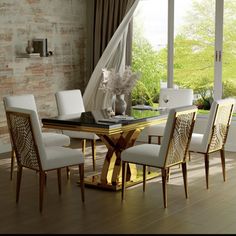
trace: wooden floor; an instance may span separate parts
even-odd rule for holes
[[[189,199],[185,200],[181,170],[177,167],[173,169],[168,187],[168,209],[163,208],[162,190],[161,181],[159,177],[148,183],[146,193],[142,193],[142,186],[140,185],[127,189],[125,202],[121,202],[121,193],[88,188],[85,189],[85,204],[81,200],[80,189],[76,183],[78,178],[77,169],[71,169],[71,178],[68,182],[63,171],[62,196],[58,195],[56,172],[49,173],[45,193],[43,214],[39,214],[38,203],[38,175],[32,171],[24,170],[23,174],[20,198],[20,202],[16,206],[15,199],[16,173],[11,182],[9,177],[10,169],[9,154],[0,154],[0,234],[7,234],[47,234],[62,234],[66,233],[83,234],[204,234],[224,234],[236,232],[236,153],[226,152],[227,181],[223,183],[219,154],[211,155],[210,160],[210,189],[206,191],[203,156],[199,155],[193,156],[191,161],[188,165],[188,175]],[[101,144],[97,147],[98,157],[98,167],[100,170],[106,150]],[[87,148],[85,175],[91,174],[92,164],[90,156],[91,149]]]

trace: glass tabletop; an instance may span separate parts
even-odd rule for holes
[[[121,126],[150,120],[165,116],[168,115],[166,114],[168,113],[157,110],[143,110],[131,109],[131,112],[129,116],[127,115],[122,115],[116,116],[112,115],[111,110],[107,109],[103,109],[105,110],[97,110],[67,115],[62,115],[50,118],[43,118],[42,121],[43,124],[49,123],[62,124],[81,126],[85,126],[106,127],[117,127]]]

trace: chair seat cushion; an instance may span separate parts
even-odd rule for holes
[[[159,157],[160,145],[154,144],[140,144],[142,145],[137,145],[129,148],[121,152],[121,158],[123,161],[132,162],[134,161],[135,163],[140,164],[151,165],[149,166],[159,167],[161,164],[158,157]]]
[[[70,144],[70,137],[66,135],[60,133],[46,132],[42,132],[42,136],[44,145],[47,146],[69,146]]]
[[[189,146],[189,151],[196,152],[204,152],[202,153],[206,152],[206,145],[202,142],[203,140],[203,136],[204,136],[203,134],[193,133],[191,139]]]
[[[95,140],[99,139],[99,138],[96,134],[88,132],[76,131],[69,131],[65,130],[67,131],[63,131],[63,134],[67,135],[72,138],[90,139]]]
[[[54,169],[72,165],[77,165],[83,163],[84,163],[84,157],[82,152],[81,149],[75,149],[57,146],[52,146],[48,147],[45,147],[45,152],[46,154],[45,161],[42,160],[43,169],[46,170]]]
[[[147,134],[153,136],[161,136],[161,138],[164,134],[164,130],[165,130],[166,123],[160,123],[162,124],[155,125],[148,127],[147,128]]]

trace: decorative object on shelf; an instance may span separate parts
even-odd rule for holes
[[[34,51],[33,44],[32,46],[32,41],[30,40],[28,40],[28,43],[26,48],[26,52],[29,54],[33,53]]]
[[[15,57],[20,58],[40,58],[40,53],[22,53],[20,54],[19,54]]]
[[[33,44],[34,52],[36,53],[40,53],[41,58],[42,57],[44,57],[48,56],[47,47],[47,38],[43,39],[33,39]]]
[[[141,77],[139,72],[132,72],[131,68],[130,66],[126,66],[124,71],[122,75],[119,73],[114,70],[116,69],[107,70],[109,69],[102,69],[103,73],[103,77],[100,84],[100,89],[104,91],[105,92],[110,92],[113,96],[112,107],[115,112],[116,115],[125,115],[125,111],[127,107],[127,105],[125,99],[125,95],[130,94],[132,90],[136,84],[137,80]]]

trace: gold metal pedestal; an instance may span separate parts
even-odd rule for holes
[[[101,174],[97,174],[92,176],[91,176],[84,179],[85,186],[88,187],[94,188],[111,191],[117,191],[121,190],[121,181],[113,185],[110,183],[102,183],[101,180]],[[126,187],[129,187],[142,183],[143,180],[142,175],[138,175],[134,180],[128,181],[127,180]],[[146,180],[149,180],[158,177],[160,174],[160,172],[151,172],[151,173],[146,175]]]

